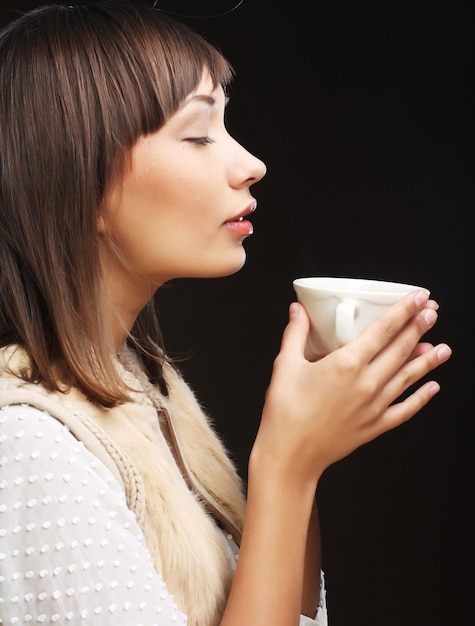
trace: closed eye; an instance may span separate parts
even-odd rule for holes
[[[215,140],[210,137],[206,136],[202,137],[190,137],[186,138],[186,141],[193,143],[197,145],[205,145],[215,143]]]

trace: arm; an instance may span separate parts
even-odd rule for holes
[[[250,457],[248,479],[248,501],[240,554],[234,582],[221,626],[297,626],[308,579],[305,574],[309,563],[307,548],[315,541],[315,535],[308,535],[315,494],[320,478],[325,469],[357,448],[409,419],[425,406],[440,388],[434,380],[423,384],[404,399],[398,400],[406,390],[450,357],[449,347],[420,343],[420,338],[435,324],[437,305],[422,294],[413,293],[394,305],[357,339],[317,362],[311,363],[304,356],[309,321],[302,307],[294,302],[291,308],[291,318],[284,334],[281,350],[276,359],[259,429]]]

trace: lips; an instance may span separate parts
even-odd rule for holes
[[[230,223],[241,222],[243,221],[245,217],[251,214],[256,210],[257,206],[257,201],[253,200],[246,208],[244,211],[235,217],[230,219],[226,221],[226,223]]]
[[[251,214],[256,210],[257,206],[257,202],[253,200],[244,211],[235,217],[225,222],[225,226],[235,234],[239,236],[242,239],[249,236],[253,234],[253,226],[250,221],[245,219],[245,217]]]

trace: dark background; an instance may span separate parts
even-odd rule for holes
[[[175,356],[190,355],[183,365],[186,376],[219,429],[245,480],[247,459],[258,424],[265,391],[286,321],[294,277],[317,274],[380,278],[427,286],[440,304],[439,322],[427,337],[451,344],[454,357],[435,374],[442,387],[440,394],[410,422],[374,441],[327,470],[321,481],[318,494],[323,538],[323,562],[327,577],[330,626],[473,626],[473,475],[471,425],[474,416],[472,215],[474,206],[473,2],[370,2],[245,0],[235,11],[227,12],[238,0],[160,1],[160,8],[176,12],[223,51],[237,70],[227,116],[230,131],[269,166],[266,178],[253,189],[260,205],[253,219],[256,234],[245,243],[248,254],[247,266],[235,276],[207,281],[177,281],[158,294],[167,347]],[[25,10],[41,3],[9,0],[15,10]],[[14,14],[5,7],[0,13],[4,23]]]

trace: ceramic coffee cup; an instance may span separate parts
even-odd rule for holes
[[[386,308],[408,293],[417,289],[429,290],[422,287],[401,283],[359,278],[327,277],[308,277],[295,279],[293,285],[298,301],[305,307],[310,319],[309,346],[316,357],[321,357],[341,347],[359,335]]]

